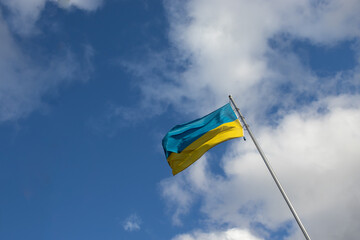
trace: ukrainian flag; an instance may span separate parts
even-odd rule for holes
[[[230,103],[201,118],[182,125],[178,125],[171,129],[162,140],[162,143],[168,163],[172,169],[173,175],[175,175],[188,167],[203,155],[208,150],[220,143],[234,138],[243,137],[243,129],[239,121],[230,104]]]

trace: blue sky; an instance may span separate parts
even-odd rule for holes
[[[358,188],[360,163],[360,54],[360,4],[357,0],[301,1],[296,2],[280,0],[268,1],[164,0],[0,0],[0,239],[74,240],[81,239],[133,239],[214,240],[223,239],[266,240],[304,239],[251,141],[233,140],[213,148],[190,168],[173,178],[161,146],[161,139],[174,125],[193,120],[227,103],[227,95],[232,94],[269,159],[309,233],[313,239],[358,239],[359,233],[360,192]]]

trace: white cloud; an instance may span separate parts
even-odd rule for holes
[[[293,112],[285,116],[277,127],[264,127],[253,130],[302,220],[312,238],[317,239],[357,239],[360,233],[357,224],[360,220],[360,191],[356,185],[360,180],[358,172],[360,168],[360,150],[358,146],[360,142],[360,96],[344,96],[326,98],[300,111]],[[249,228],[258,222],[274,232],[293,219],[277,188],[250,139],[247,141],[233,141],[233,145],[222,160],[225,177],[213,175],[202,163],[194,166],[195,170],[190,171],[168,181],[173,181],[163,186],[165,192],[167,187],[177,184],[180,189],[178,197],[175,191],[170,200],[174,205],[177,197],[181,198],[184,190],[190,197],[199,196],[203,204],[201,210],[211,223]],[[290,229],[289,239],[303,239],[296,225]],[[200,176],[207,176],[198,178],[196,171],[201,171]]]
[[[185,5],[183,1],[166,1],[170,25],[170,39],[173,49],[161,58],[157,54],[150,62],[131,69],[144,79],[141,84],[145,100],[153,105],[172,105],[181,112],[203,115],[224,103],[228,94],[232,94],[251,125],[261,144],[312,238],[317,239],[357,239],[360,233],[356,226],[360,219],[360,192],[357,187],[360,151],[358,146],[360,142],[360,81],[360,49],[358,43],[360,39],[360,2],[355,0],[345,1],[336,0],[322,1],[287,1],[283,0],[267,1],[244,1],[188,0]],[[172,208],[175,223],[180,224],[183,216],[187,214],[197,200],[202,201],[200,212],[204,214],[205,223],[250,229],[259,224],[265,227],[262,237],[266,238],[266,231],[283,229],[293,218],[278,190],[250,139],[245,142],[234,140],[220,164],[224,171],[224,176],[215,175],[208,169],[204,158],[183,173],[173,178],[164,180],[167,184],[162,184],[163,195]],[[321,77],[295,53],[292,44],[297,41],[301,41],[314,47],[329,49],[344,41],[352,41],[355,60],[355,68],[335,71],[327,77]],[[288,227],[289,239],[304,239],[296,225]],[[191,240],[193,235],[183,235]]]
[[[47,3],[55,3],[60,7],[68,9],[68,8],[75,7],[79,9],[89,11],[93,11],[100,7],[102,3],[102,0],[0,0],[0,6],[3,5],[7,7],[10,12],[9,19],[10,25],[13,30],[21,35],[31,35],[39,31],[34,27],[41,14]]]
[[[60,6],[68,8],[73,6],[83,10],[92,11],[93,11],[99,8],[101,5],[103,1],[104,0],[50,0],[57,2]]]
[[[164,179],[160,182],[160,186],[162,190],[162,195],[167,202],[167,206],[169,210],[172,214],[172,221],[174,225],[182,225],[181,217],[185,215],[189,212],[190,208],[196,199],[196,197],[191,189],[193,185],[188,181],[192,178],[196,179],[195,184],[199,187],[201,183],[204,176],[204,172],[202,169],[206,167],[205,155],[203,158],[204,161],[194,163],[193,168],[189,168],[189,172],[195,172],[199,174],[191,174],[189,178],[179,177],[175,182],[173,178]],[[185,189],[184,186],[189,186]]]
[[[173,238],[173,240],[239,240],[237,239],[246,240],[261,240],[261,238],[258,238],[254,236],[249,232],[245,230],[234,228],[223,231],[203,232],[199,231],[191,234],[185,234],[179,235]]]
[[[333,0],[329,1],[287,1],[283,0],[269,1],[246,1],[230,0],[225,2],[213,0],[191,0],[187,1],[165,1],[170,23],[170,38],[172,49],[161,57],[157,54],[151,54],[148,62],[142,63],[136,67],[131,66],[132,71],[144,79],[139,85],[144,95],[144,100],[158,112],[163,111],[164,107],[171,104],[182,112],[195,112],[200,115],[208,112],[216,106],[222,105],[229,93],[239,97],[244,110],[254,112],[259,115],[274,107],[286,111],[295,106],[301,98],[317,99],[330,92],[336,94],[344,82],[359,89],[359,81],[353,77],[359,70],[353,69],[345,73],[339,72],[328,78],[319,78],[308,66],[304,66],[302,62],[289,46],[294,39],[304,41],[317,46],[331,47],[343,41],[359,39],[360,33],[359,1],[354,0],[348,1]],[[271,46],[270,41],[276,41],[277,48]]]
[[[0,71],[1,75],[0,82],[0,122],[11,120],[16,120],[26,116],[34,110],[44,107],[43,99],[46,95],[56,93],[56,89],[60,86],[75,80],[87,80],[92,69],[91,62],[93,51],[91,46],[85,46],[84,50],[84,54],[81,58],[76,56],[68,49],[64,48],[61,54],[45,57],[47,63],[45,63],[35,56],[25,53],[21,47],[14,39],[0,13],[0,36],[1,40],[0,51]]]
[[[124,230],[132,232],[133,231],[137,231],[141,229],[140,224],[141,226],[141,219],[136,214],[132,214],[124,221],[123,226]]]

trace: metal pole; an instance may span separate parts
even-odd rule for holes
[[[229,98],[231,102],[239,116],[244,126],[248,132],[254,143],[263,160],[275,182],[281,193],[292,213],[296,221],[304,235],[306,239],[307,240],[311,240],[310,237],[307,232],[296,212],[289,199],[281,185],[273,170],[266,157],[256,140],[244,118],[240,112],[238,107],[236,105],[231,95],[229,95]]]

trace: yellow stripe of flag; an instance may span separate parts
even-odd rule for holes
[[[220,143],[234,138],[243,137],[244,135],[243,129],[238,119],[231,122],[225,123],[207,132],[179,153],[172,152],[167,160],[172,170],[174,176],[188,167],[203,155],[207,151],[213,147]]]

